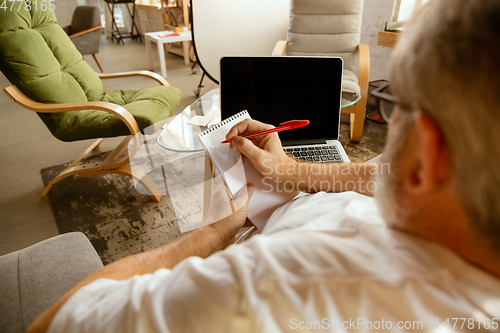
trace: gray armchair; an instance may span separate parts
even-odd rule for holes
[[[87,237],[82,232],[73,232],[60,235],[46,240],[26,248],[0,257],[0,331],[4,333],[20,333],[25,332],[31,323],[42,313],[73,287],[86,277],[103,266],[99,257]]]
[[[364,0],[291,0],[290,16],[287,35],[287,40],[279,41],[274,48],[273,55],[280,56],[284,55],[297,56],[338,56],[344,59],[343,89],[361,94],[361,100],[353,106],[342,109],[342,114],[350,114],[350,133],[351,141],[359,142],[362,137],[368,92],[370,61],[368,45],[359,44],[360,39],[363,7]]]
[[[102,68],[97,59],[96,55],[99,51],[101,32],[102,27],[101,22],[101,17],[100,8],[96,6],[78,6],[75,10],[72,19],[71,25],[63,28],[78,50],[83,55],[92,55],[102,73],[103,72]]]

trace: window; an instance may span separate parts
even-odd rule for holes
[[[123,12],[123,6],[127,6],[129,4],[122,4],[122,6],[119,5],[114,7],[114,16],[117,28],[125,28],[125,18]]]
[[[425,3],[430,0],[395,0],[394,3],[393,11],[390,22],[387,23],[386,30],[402,30],[405,22],[410,18],[414,10],[420,7]]]

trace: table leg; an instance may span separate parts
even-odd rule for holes
[[[145,37],[146,51],[148,59],[149,64],[149,68],[152,72],[154,68],[153,63],[151,48],[152,41],[146,36]]]
[[[212,195],[213,187],[214,167],[208,155],[205,153],[204,171],[204,175],[203,208],[203,216],[206,216],[210,207]]]
[[[188,41],[183,41],[182,43],[183,47],[184,62],[187,66],[188,65],[190,64],[189,51],[190,42]]]
[[[165,59],[164,44],[162,43],[163,42],[157,41],[158,50],[160,61],[161,74],[165,79],[167,76],[166,64]]]

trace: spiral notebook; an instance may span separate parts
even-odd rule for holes
[[[280,206],[294,198],[298,192],[294,191],[278,191],[274,183],[269,179],[263,177],[253,166],[251,162],[237,151],[229,148],[229,144],[220,143],[225,140],[225,136],[234,125],[246,119],[252,119],[246,110],[238,113],[212,126],[203,132],[198,134],[198,138],[212,162],[219,172],[228,190],[233,197],[242,187],[249,183],[254,184],[254,193],[249,203],[248,210],[248,218],[260,232],[273,212]]]

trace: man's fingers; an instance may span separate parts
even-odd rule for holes
[[[231,135],[233,136],[233,137],[245,132],[246,132],[249,125],[249,120],[247,119],[233,126],[229,132],[226,136],[226,139],[231,139],[227,136]]]
[[[272,125],[267,124],[251,119],[246,119],[241,122],[233,126],[229,131],[226,136],[226,140],[231,140],[236,136],[240,135],[246,132],[251,133],[269,129],[274,128],[274,126]]]
[[[237,137],[233,138],[232,142],[234,146],[237,150],[248,158],[249,158],[251,162],[255,165],[255,162],[261,157],[262,151],[259,147],[255,146],[255,144],[249,140],[245,138],[237,136]]]

